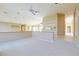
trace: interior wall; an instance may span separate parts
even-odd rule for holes
[[[75,23],[75,35],[77,40],[79,40],[79,4],[76,8],[76,12]]]
[[[51,26],[52,28],[53,29],[49,31],[53,31],[56,36],[57,34],[57,14],[55,14],[53,15],[45,16],[43,19],[42,25],[43,23],[43,28],[47,26]],[[42,29],[45,30],[47,29]]]
[[[16,32],[21,31],[20,27],[21,29],[21,24],[17,24],[4,22],[0,22],[0,32]]]

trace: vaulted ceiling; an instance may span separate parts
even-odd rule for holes
[[[58,4],[54,3],[7,3],[9,4],[5,3],[3,4],[2,2],[0,5],[0,21],[14,22],[28,24],[36,24],[41,23],[43,17],[48,15],[49,14],[62,13],[70,13],[74,12],[74,9],[76,8],[74,8],[76,4],[70,3],[71,4],[67,3],[56,3]],[[35,15],[32,14],[29,10],[32,5],[32,9],[37,10],[35,11],[39,11],[40,12]]]

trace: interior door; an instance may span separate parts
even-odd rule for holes
[[[63,14],[57,14],[57,18],[58,22],[57,25],[58,23],[58,29],[57,27],[58,31],[57,29],[58,35],[58,36],[62,36],[61,37],[65,35],[65,15]]]

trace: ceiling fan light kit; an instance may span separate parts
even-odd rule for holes
[[[28,10],[34,15],[35,15],[39,13],[39,11],[34,10],[31,5],[31,8]]]

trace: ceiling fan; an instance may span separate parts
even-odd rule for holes
[[[39,13],[39,11],[33,9],[32,6],[31,6],[29,10],[33,15],[35,15]]]

